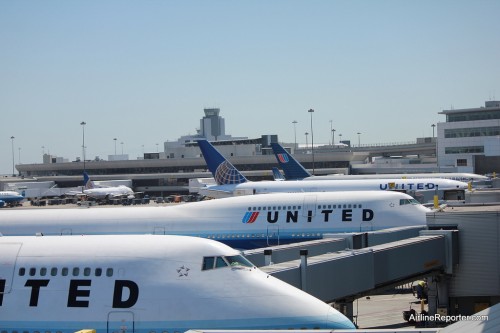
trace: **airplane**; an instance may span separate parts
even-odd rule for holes
[[[233,197],[216,200],[208,200],[168,206],[140,207],[124,207],[77,209],[72,208],[0,211],[0,233],[6,236],[34,235],[38,233],[46,235],[133,234],[168,234],[192,236],[215,239],[237,249],[249,249],[319,239],[326,233],[355,232],[377,230],[402,226],[426,225],[426,213],[432,212],[407,194],[393,191],[353,191],[349,192],[289,193],[275,193],[263,195]]]
[[[271,143],[271,146],[278,162],[285,174],[285,179],[290,180],[300,180],[304,179],[309,180],[343,180],[366,179],[414,179],[421,178],[439,178],[455,180],[466,182],[471,181],[482,181],[489,180],[489,177],[471,173],[419,173],[397,174],[386,174],[364,175],[328,175],[314,176],[308,171],[285,149],[278,143]]]
[[[2,332],[52,332],[71,333],[87,328],[102,332],[184,332],[190,329],[250,329],[254,330],[275,329],[355,329],[354,325],[342,314],[324,302],[292,286],[259,270],[237,251],[216,241],[193,237],[157,235],[89,235],[83,236],[40,236],[0,237],[0,324]]]
[[[25,197],[19,193],[15,191],[0,191],[0,207],[13,207],[20,204],[21,201],[25,199]]]
[[[86,172],[83,173],[84,183],[84,187],[82,192],[75,191],[71,191],[66,193],[67,195],[78,196],[85,195],[92,198],[99,199],[126,198],[131,199],[135,197],[135,192],[131,188],[124,185],[103,187],[97,187]]]
[[[206,140],[199,140],[197,141],[208,166],[217,184],[200,187],[199,194],[210,197],[218,198],[241,195],[247,195],[280,192],[309,192],[342,191],[383,190],[388,190],[411,191],[417,192],[421,191],[444,190],[452,189],[457,190],[464,190],[468,188],[467,183],[446,179],[433,178],[415,179],[387,179],[381,180],[377,179],[359,180],[325,180],[321,182],[311,180],[291,181],[268,181],[250,182]]]

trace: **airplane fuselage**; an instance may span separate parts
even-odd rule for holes
[[[150,235],[60,236],[0,237],[0,324],[2,332],[73,332],[89,327],[99,332],[183,332],[189,329],[204,328],[220,329],[321,328],[354,328],[347,318],[323,302],[257,269],[236,251],[218,242],[192,237]]]
[[[8,206],[12,206],[20,202],[25,199],[22,195],[17,192],[13,191],[0,191],[0,202],[3,203],[0,207],[6,204]]]
[[[40,232],[45,235],[84,234],[142,234],[146,233],[186,235],[215,239],[234,247],[245,249],[321,238],[324,233],[369,231],[409,225],[423,225],[427,222],[425,215],[429,210],[416,202],[409,196],[403,193],[388,191],[376,191],[356,192],[343,192],[270,194],[254,196],[246,196],[198,202],[162,207],[135,207],[72,209],[47,209],[7,211],[0,212],[0,233],[7,235],[33,235]]]
[[[427,178],[425,179],[374,179],[352,180],[326,180],[322,181],[314,180],[282,181],[271,181],[247,182],[231,185],[211,185],[200,189],[200,194],[215,197],[226,197],[231,196],[287,192],[291,193],[296,192],[324,192],[347,191],[380,191],[395,190],[412,192],[446,190],[467,190],[468,184],[463,182],[446,179],[441,179]]]

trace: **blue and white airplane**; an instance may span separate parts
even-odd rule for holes
[[[471,173],[419,173],[397,174],[386,174],[364,175],[330,175],[314,176],[308,171],[290,154],[279,143],[271,143],[271,146],[278,162],[285,174],[285,179],[290,180],[346,180],[369,179],[396,179],[439,178],[455,180],[466,182],[471,181],[484,181],[489,179],[488,177]]]
[[[311,180],[291,181],[268,181],[250,182],[206,140],[199,140],[198,143],[209,169],[213,175],[217,185],[208,185],[199,189],[199,193],[206,196],[217,198],[232,196],[257,194],[281,192],[317,192],[340,191],[372,191],[389,190],[412,191],[416,192],[421,191],[455,189],[453,190],[467,189],[468,185],[467,183],[446,179],[433,178],[415,179],[385,179],[381,180],[377,179],[357,180],[325,180],[320,182]]]
[[[293,193],[278,193],[262,195],[234,197],[217,200],[209,200],[178,205],[145,207],[123,207],[76,209],[72,208],[50,209],[25,209],[0,211],[0,233],[7,236],[33,235],[40,233],[45,235],[112,234],[168,234],[196,236],[218,240],[235,248],[248,249],[318,239],[326,233],[355,232],[377,230],[401,226],[425,225],[427,209],[407,194],[391,191],[352,191],[347,192]]]
[[[113,332],[145,333],[156,332],[184,332],[190,329],[320,329],[354,329],[354,325],[343,315],[322,301],[280,280],[266,274],[255,267],[236,250],[215,241],[192,237],[147,235],[101,235],[97,236],[52,236],[0,237],[0,331],[5,332],[50,332],[73,333],[84,328],[95,329],[98,333]]]
[[[124,185],[114,186],[96,186],[94,182],[90,178],[88,174],[85,171],[83,174],[84,186],[81,192],[75,191],[71,191],[66,193],[66,195],[74,196],[78,196],[83,195],[96,199],[102,199],[125,198],[134,198],[134,192],[131,188]]]
[[[18,205],[21,201],[25,199],[25,197],[19,193],[15,191],[0,191],[0,208],[3,207],[12,207]]]

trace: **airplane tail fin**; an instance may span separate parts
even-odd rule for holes
[[[198,144],[209,169],[212,174],[218,185],[237,184],[247,182],[247,179],[228,161],[206,140],[197,140]]]
[[[275,155],[280,166],[284,172],[286,180],[294,180],[306,178],[311,176],[311,174],[296,160],[278,143],[271,143],[272,148]]]
[[[274,180],[277,181],[284,181],[285,179],[285,178],[278,168],[274,167],[272,168],[273,176]]]
[[[91,181],[89,175],[85,172],[83,173],[84,183],[84,188],[87,189],[93,189],[95,186],[92,180]]]

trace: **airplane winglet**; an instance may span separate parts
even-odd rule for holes
[[[278,143],[271,143],[271,146],[278,162],[285,174],[285,178],[288,180],[296,180],[306,178],[312,175],[296,160]]]
[[[218,185],[237,184],[247,182],[247,179],[228,161],[206,140],[197,140],[198,144],[209,169]]]

